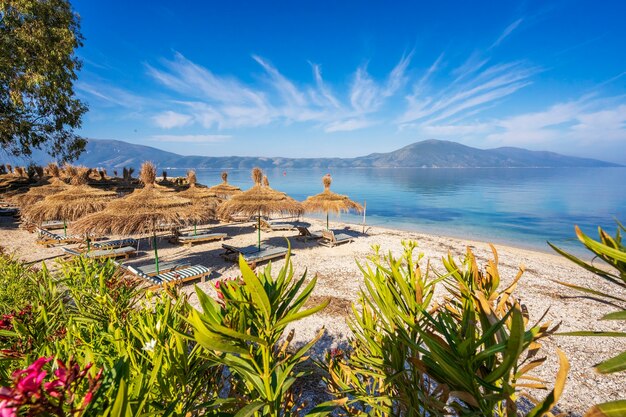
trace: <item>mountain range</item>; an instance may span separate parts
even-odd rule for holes
[[[184,156],[151,147],[114,140],[89,139],[85,150],[76,163],[86,166],[111,168],[138,167],[144,161],[152,161],[160,168],[188,168],[243,169],[257,166],[265,169],[278,168],[364,168],[375,167],[386,168],[407,167],[430,168],[485,168],[496,167],[511,168],[534,167],[612,167],[620,165],[592,159],[573,157],[545,151],[532,151],[520,148],[504,147],[482,150],[454,142],[430,139],[418,142],[388,153],[376,153],[354,158],[294,158],[272,157],[241,157],[237,156],[221,157],[197,156]]]

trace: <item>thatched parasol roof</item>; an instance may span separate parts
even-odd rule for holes
[[[208,188],[198,186],[195,171],[191,170],[187,172],[187,178],[189,185],[188,189],[177,194],[180,197],[186,198],[191,200],[193,204],[199,206],[199,210],[206,210],[208,215],[215,219],[218,206],[224,201]]]
[[[147,162],[142,165],[140,179],[144,184],[144,188],[135,190],[127,196],[111,202],[104,211],[85,217],[74,225],[75,229],[81,232],[97,233],[134,234],[153,233],[164,224],[171,225],[199,222],[209,219],[209,215],[192,204],[191,200],[174,195],[170,192],[161,191],[162,187],[155,186],[156,168],[152,163]]]
[[[25,193],[14,196],[9,200],[20,207],[25,208],[30,206],[42,200],[46,197],[63,191],[68,188],[67,183],[60,179],[60,170],[56,164],[50,164],[46,167],[46,171],[51,175],[51,178],[47,180],[34,185]]]
[[[263,185],[263,176],[262,171],[258,168],[254,168],[252,172],[252,177],[254,181],[254,186],[247,190],[238,194],[232,196],[232,198],[223,203],[218,212],[221,218],[234,214],[255,215],[264,215],[268,216],[275,213],[298,215],[303,214],[303,208],[301,204],[286,194],[272,189],[265,178],[267,185]]]
[[[117,197],[117,193],[109,191],[105,191],[85,185],[89,177],[90,170],[85,167],[76,168],[70,182],[73,185],[67,186],[61,191],[47,196],[42,200],[31,206],[23,209],[23,216],[29,220],[36,223],[40,223],[47,220],[64,220],[73,221],[88,214],[104,209],[111,200]]]
[[[228,173],[223,171],[221,175],[223,182],[220,184],[216,185],[209,188],[210,191],[215,193],[218,197],[223,198],[229,198],[230,196],[238,194],[242,192],[241,188],[228,184]]]
[[[324,186],[324,191],[314,196],[308,197],[302,204],[306,212],[316,212],[327,213],[332,212],[338,214],[342,212],[346,212],[353,210],[360,213],[363,211],[363,207],[358,203],[351,200],[347,196],[338,194],[330,191],[330,186],[332,182],[332,178],[328,174],[323,177],[322,181]]]

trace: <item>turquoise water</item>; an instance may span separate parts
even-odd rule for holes
[[[596,227],[601,226],[614,234],[616,218],[626,222],[626,168],[542,169],[459,169],[367,168],[363,169],[330,169],[270,170],[266,172],[271,186],[301,200],[322,190],[321,177],[328,172],[333,176],[332,190],[349,196],[356,201],[367,204],[367,224],[507,244],[550,252],[546,240],[580,253],[580,246],[575,238],[573,226],[577,224],[587,233],[597,237]],[[244,189],[252,185],[250,170],[229,170],[229,182]],[[199,183],[210,185],[220,182],[220,170],[198,170],[197,174]],[[343,214],[341,220],[360,224],[363,217]],[[169,170],[169,176],[184,175],[183,170]]]

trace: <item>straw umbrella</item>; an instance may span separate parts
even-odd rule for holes
[[[208,191],[214,192],[218,197],[225,198],[229,198],[234,195],[241,193],[243,191],[238,187],[234,186],[228,183],[228,173],[224,171],[221,175],[223,182],[220,184],[210,187]]]
[[[49,164],[47,168],[48,172],[51,174],[51,178],[44,184],[36,185],[30,188],[26,193],[17,195],[12,197],[10,201],[23,208],[28,207],[42,200],[46,197],[57,193],[63,191],[68,188],[67,183],[60,179],[60,172],[59,167],[55,164]]]
[[[84,216],[104,209],[111,200],[117,197],[117,193],[110,191],[105,191],[92,187],[86,185],[91,170],[84,167],[78,167],[74,173],[69,186],[67,186],[61,191],[47,196],[40,201],[23,210],[23,215],[29,220],[35,223],[39,223],[49,220],[63,220],[64,224],[64,235],[67,232],[66,221],[74,221]]]
[[[330,186],[332,182],[332,177],[328,174],[323,177],[322,182],[324,186],[324,191],[314,196],[308,197],[303,203],[304,210],[308,212],[317,212],[326,213],[327,225],[327,229],[329,229],[329,212],[333,212],[337,214],[354,210],[360,213],[363,211],[363,207],[359,204],[349,199],[347,196],[338,194],[330,191]]]
[[[266,176],[265,179],[260,168],[254,168],[252,171],[253,187],[243,192],[233,195],[232,198],[223,203],[217,213],[221,216],[226,216],[238,213],[251,216],[255,215],[258,216],[258,248],[261,249],[260,236],[261,231],[260,222],[261,215],[269,216],[274,213],[282,213],[295,215],[299,215],[303,213],[303,208],[301,204],[284,193],[274,190],[269,187],[269,183]]]
[[[153,163],[147,162],[141,166],[140,180],[144,183],[144,188],[135,190],[127,196],[110,203],[104,211],[84,217],[74,225],[77,230],[94,233],[110,233],[127,235],[151,233],[155,257],[156,272],[159,273],[159,265],[156,232],[160,224],[182,224],[193,221],[197,222],[205,220],[208,216],[193,206],[191,200],[179,197],[170,192],[160,191],[161,187],[155,186],[156,168]]]
[[[198,186],[195,171],[189,169],[187,176],[189,187],[187,190],[178,193],[178,196],[189,199],[197,207],[199,211],[205,211],[206,216],[212,219],[216,219],[216,215],[217,207],[221,204],[223,200],[217,197],[217,195],[208,188]],[[194,223],[194,235],[197,235],[196,223]]]

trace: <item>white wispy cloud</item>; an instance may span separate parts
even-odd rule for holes
[[[143,107],[147,104],[147,100],[143,97],[122,88],[114,86],[108,83],[100,81],[93,81],[89,82],[81,81],[75,82],[75,87],[79,93],[95,99],[106,106],[116,106],[131,109],[137,109]]]
[[[109,86],[102,82],[80,82],[75,85],[82,95],[91,97],[106,106],[117,106],[140,113],[159,129],[189,128],[206,130],[206,134],[178,135],[156,135],[150,139],[159,142],[202,143],[230,140],[229,130],[246,129],[278,124],[308,123],[310,127],[328,133],[355,131],[377,125],[395,126],[399,131],[411,130],[418,137],[460,140],[471,144],[487,146],[528,146],[546,144],[588,143],[594,140],[609,142],[626,141],[626,100],[624,96],[603,97],[600,92],[609,84],[621,79],[626,73],[620,73],[595,87],[594,91],[574,100],[554,103],[538,110],[494,118],[485,116],[487,110],[499,105],[532,83],[542,68],[523,61],[497,62],[491,57],[475,51],[458,66],[450,66],[442,52],[420,72],[409,69],[414,53],[403,56],[389,72],[376,77],[369,73],[366,65],[359,66],[348,78],[350,82],[342,86],[324,81],[321,65],[309,62],[312,77],[308,82],[291,80],[266,58],[255,55],[251,57],[259,66],[260,74],[252,74],[255,81],[247,82],[233,76],[221,75],[195,63],[176,52],[171,60],[163,60],[157,65],[146,65],[147,74],[162,88],[151,97],[141,97],[121,88]],[[521,18],[506,28],[496,43],[501,42],[523,22]]]
[[[169,129],[177,127],[181,127],[187,125],[191,122],[193,118],[188,115],[179,113],[172,111],[166,111],[152,117],[157,126],[162,128]]]
[[[520,18],[515,21],[505,28],[505,29],[495,42],[491,45],[491,49],[492,48],[499,46],[515,29],[519,27],[519,25],[523,22],[523,18]]]
[[[231,139],[233,137],[229,135],[155,135],[150,138],[150,140],[160,142],[188,143],[206,143],[223,142]]]
[[[324,128],[325,132],[331,133],[332,132],[351,131],[365,128],[377,124],[373,121],[364,119],[348,119],[344,120],[340,120],[330,123]]]
[[[328,132],[355,130],[371,125],[372,121],[366,120],[366,115],[379,111],[389,99],[398,93],[407,83],[406,71],[411,59],[411,54],[402,57],[385,78],[380,81],[373,78],[364,66],[356,70],[348,97],[344,100],[336,96],[325,82],[319,65],[311,64],[313,75],[312,84],[299,85],[286,77],[268,59],[252,54],[252,58],[263,69],[262,85],[249,85],[236,78],[221,76],[189,60],[177,52],[172,60],[162,60],[160,66],[146,65],[147,73],[159,84],[175,95],[169,102],[172,107],[153,116],[153,120],[158,127],[165,128],[177,127],[196,123],[208,129],[230,129],[256,127],[278,122],[287,124],[299,122],[312,122]]]
[[[531,79],[540,69],[528,66],[521,62],[516,63],[495,64],[478,71],[476,64],[469,66],[462,74],[455,70],[458,75],[457,81],[461,75],[466,79],[457,83],[453,83],[443,89],[437,90],[431,87],[433,93],[429,94],[429,86],[422,86],[411,94],[405,97],[407,105],[405,111],[396,120],[399,125],[420,123],[427,124],[441,121],[454,116],[458,116],[464,112],[475,114],[480,108],[512,94],[531,83]],[[483,67],[483,63],[478,68]]]

